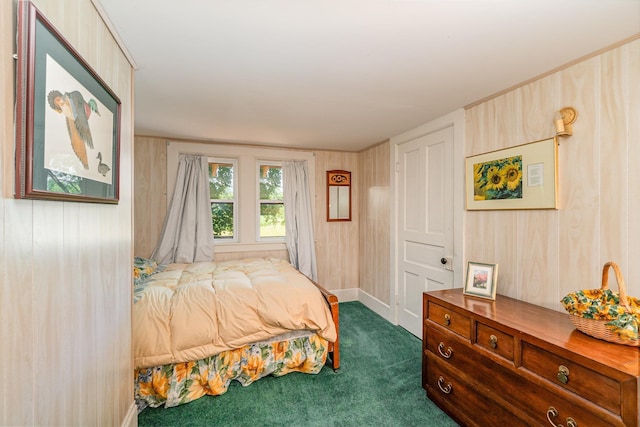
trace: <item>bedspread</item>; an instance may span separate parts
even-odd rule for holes
[[[251,343],[262,341],[293,330],[312,330],[327,341],[335,342],[337,335],[330,311],[322,295],[316,286],[287,262],[279,259],[246,259],[237,261],[215,262],[203,262],[191,264],[171,264],[163,271],[148,277],[136,291],[136,300],[133,310],[133,335],[135,368],[149,367],[198,360]]]
[[[140,369],[135,370],[135,399],[139,412],[148,407],[172,407],[193,401],[205,395],[220,395],[226,393],[233,379],[246,386],[267,375],[280,376],[293,372],[299,372],[309,374],[317,374],[324,366],[327,354],[327,342],[316,334],[301,336],[284,336],[280,341],[253,343],[238,349],[224,351],[216,355],[200,360]]]

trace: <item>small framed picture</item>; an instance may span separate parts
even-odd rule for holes
[[[498,264],[489,264],[473,262],[468,262],[467,277],[463,293],[467,295],[495,300],[498,268]]]

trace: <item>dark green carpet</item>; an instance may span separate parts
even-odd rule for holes
[[[244,388],[234,380],[226,394],[219,396],[206,396],[193,402],[173,408],[147,408],[139,415],[138,422],[140,427],[149,426],[424,426],[445,427],[458,425],[427,399],[421,384],[421,341],[402,328],[394,326],[358,302],[340,303],[341,351],[341,367],[336,373],[326,365],[318,375],[293,373],[277,378],[268,376]]]

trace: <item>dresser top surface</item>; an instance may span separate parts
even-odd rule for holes
[[[548,343],[586,357],[634,376],[640,376],[640,348],[611,343],[591,337],[575,329],[569,318],[569,314],[556,311],[501,295],[497,295],[495,301],[463,295],[462,289],[450,289],[448,290],[425,292],[427,298],[440,301],[448,305],[471,313],[477,317],[487,319],[512,329],[517,330],[533,339]]]

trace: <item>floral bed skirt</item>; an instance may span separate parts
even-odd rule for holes
[[[163,406],[172,407],[195,400],[205,395],[219,395],[226,392],[232,380],[238,380],[244,387],[267,375],[281,376],[291,372],[299,372],[313,374],[319,373],[326,361],[328,350],[328,342],[316,334],[286,338],[278,341],[250,344],[238,349],[231,350],[200,360],[135,370],[135,398],[139,413],[148,406],[155,407]]]

